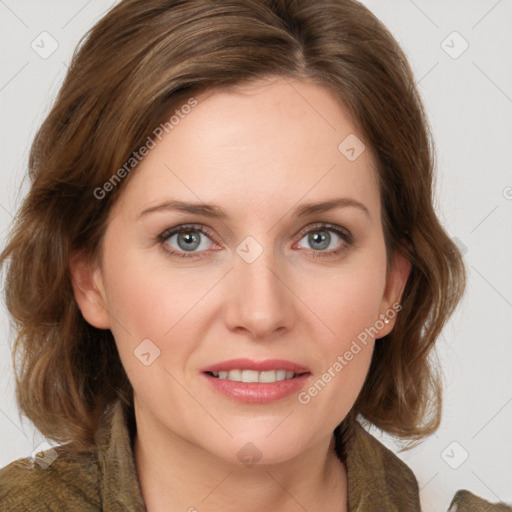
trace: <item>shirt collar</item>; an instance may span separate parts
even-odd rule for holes
[[[107,512],[117,512],[121,510],[132,512],[142,512],[146,510],[143,500],[134,460],[132,439],[129,426],[133,418],[131,409],[118,400],[113,403],[107,411],[104,423],[96,435],[99,447],[100,485],[100,493],[102,501],[102,511]]]
[[[394,453],[368,432],[359,422],[354,419],[347,428],[343,437],[345,445],[346,457],[345,461],[348,477],[349,512],[383,512],[407,510],[409,512],[421,512],[419,490],[416,478],[410,468]]]

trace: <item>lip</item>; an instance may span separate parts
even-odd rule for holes
[[[276,359],[257,361],[246,359],[234,359],[215,364],[201,369],[202,375],[210,386],[216,391],[238,402],[257,404],[267,404],[285,398],[300,391],[310,378],[311,374],[307,367],[291,361]],[[242,369],[260,371],[266,371],[280,369],[300,374],[291,379],[269,383],[247,383],[216,378],[205,372],[231,371],[235,369]]]
[[[312,375],[308,373],[298,376],[288,380],[278,381],[271,383],[248,383],[219,379],[204,373],[202,375],[213,389],[230,398],[236,401],[241,402],[257,404],[264,404],[280,400],[300,391]]]
[[[203,373],[208,372],[228,371],[236,369],[243,369],[259,371],[266,371],[282,369],[296,373],[307,373],[311,372],[308,368],[297,363],[291,361],[279,359],[270,359],[259,361],[257,361],[245,358],[239,358],[217,363],[199,370]]]

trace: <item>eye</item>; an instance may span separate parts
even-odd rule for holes
[[[206,230],[204,226],[198,225],[182,225],[174,228],[170,228],[159,235],[158,240],[167,252],[171,253],[171,255],[183,258],[190,257],[195,257],[199,252],[203,252],[208,249],[213,242]]]
[[[322,223],[318,223],[307,230],[299,242],[299,245],[304,239],[314,252],[313,255],[315,257],[319,256],[323,257],[334,256],[349,248],[353,243],[353,237],[351,233],[344,228],[330,224]]]
[[[158,242],[162,245],[165,251],[174,257],[183,258],[196,258],[216,244],[206,227],[201,225],[180,225],[166,230],[157,237]],[[325,223],[317,223],[301,233],[301,238],[298,243],[299,245],[304,239],[310,246],[314,257],[334,257],[354,244],[354,238],[348,230],[339,226]]]

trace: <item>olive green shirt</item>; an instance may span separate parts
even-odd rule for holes
[[[52,448],[33,458],[18,459],[0,470],[0,512],[76,511],[85,512],[144,512],[145,508],[138,479],[132,450],[134,433],[133,411],[116,401],[106,416],[105,421],[97,435],[98,451],[79,455],[62,445]],[[350,430],[345,429],[342,441],[339,429],[335,430],[337,454],[346,465],[348,477],[349,512],[420,512],[419,493],[417,481],[408,466],[356,422]],[[502,504],[492,505],[466,491],[459,491],[450,505],[450,512],[512,512],[512,507]]]

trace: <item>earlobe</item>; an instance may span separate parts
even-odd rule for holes
[[[100,268],[92,264],[84,253],[80,252],[76,252],[71,256],[69,265],[71,280],[75,298],[85,320],[94,327],[101,329],[109,329],[111,326],[110,317],[108,313],[108,305],[106,302]]]

